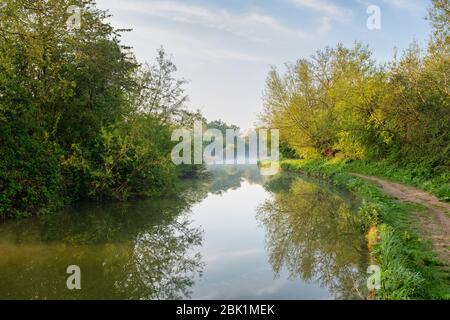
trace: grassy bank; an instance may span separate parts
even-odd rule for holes
[[[367,162],[355,162],[335,161],[329,162],[319,161],[285,160],[280,166],[287,171],[298,171],[313,176],[329,180],[333,184],[345,187],[351,191],[363,201],[359,212],[362,226],[367,234],[373,264],[379,265],[382,270],[381,280],[382,287],[376,294],[377,299],[450,299],[450,275],[432,252],[429,244],[423,240],[413,224],[414,213],[422,209],[417,206],[397,201],[382,193],[373,185],[350,175],[349,171],[382,176],[398,181],[415,185],[436,193],[442,193],[441,198],[449,197],[445,190],[438,187],[438,182],[441,177],[426,179],[424,175],[419,175],[406,169],[400,171],[393,168],[389,169],[380,164],[371,164]],[[411,181],[408,177],[414,177]]]
[[[387,179],[413,186],[431,193],[445,201],[450,201],[450,171],[448,167],[440,166],[436,167],[432,170],[430,166],[411,165],[409,166],[399,166],[386,162],[360,161],[352,161],[350,162],[342,162],[346,170],[351,172],[387,178]]]

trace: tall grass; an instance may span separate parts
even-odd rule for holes
[[[381,283],[381,289],[376,296],[380,299],[396,300],[401,299],[403,300],[420,297],[426,297],[426,292],[424,292],[424,287],[425,279],[420,273],[409,267],[408,255],[405,252],[406,247],[398,236],[393,228],[387,225],[380,226],[380,241],[374,248],[374,254],[377,258],[377,262],[382,266]]]

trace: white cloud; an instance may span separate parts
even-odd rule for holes
[[[325,15],[330,18],[337,20],[347,19],[351,17],[352,13],[351,9],[341,7],[328,0],[290,0],[290,2],[299,7],[309,8]]]
[[[328,0],[288,0],[297,7],[309,9],[317,12],[319,15],[318,21],[320,22],[317,28],[317,34],[322,34],[327,32],[331,30],[334,22],[345,23],[352,19],[353,13],[351,9],[346,8],[339,6]]]
[[[320,27],[318,29],[318,33],[322,34],[323,33],[328,32],[332,27],[332,21],[328,16],[327,18],[326,16],[322,18],[321,21]]]
[[[272,16],[255,12],[235,13],[222,9],[214,9],[204,6],[183,4],[179,1],[159,1],[131,2],[120,0],[112,0],[107,2],[107,6],[116,8],[122,11],[144,14],[145,15],[164,18],[172,21],[198,25],[212,29],[228,32],[237,36],[242,37],[255,42],[268,42],[279,37],[304,38],[311,36],[301,30],[288,28]]]
[[[210,41],[206,41],[179,31],[167,28],[160,27],[153,25],[136,26],[132,32],[125,35],[126,39],[135,44],[135,48],[143,59],[147,47],[157,48],[163,44],[178,56],[181,56],[192,61],[219,63],[225,60],[238,62],[269,63],[266,59],[258,55],[252,53],[248,53],[238,49],[224,47]]]
[[[414,10],[420,7],[420,3],[417,2],[421,0],[382,0],[387,4],[396,7],[400,9]]]

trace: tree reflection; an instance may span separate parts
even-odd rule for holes
[[[165,199],[151,199],[134,203],[98,206],[88,204],[72,208],[61,214],[2,225],[0,232],[0,267],[3,271],[0,275],[0,298],[43,299],[174,299],[188,298],[193,284],[201,275],[203,266],[199,252],[203,235],[202,230],[192,227],[187,217],[192,205],[207,195],[207,191],[201,188],[197,189],[190,188],[176,197]],[[79,265],[82,271],[82,291],[68,291],[65,285],[67,265]]]
[[[365,240],[359,229],[357,222],[349,205],[338,195],[314,184],[298,178],[291,178],[281,177],[269,182],[266,186],[273,193],[273,197],[258,208],[258,218],[267,231],[267,248],[270,262],[275,273],[278,277],[283,268],[287,269],[291,279],[299,278],[305,281],[318,281],[321,285],[326,287],[339,299],[363,298],[367,295],[364,288],[366,276],[364,273],[367,263]]]
[[[0,298],[81,299],[172,299],[188,298],[194,283],[202,274],[203,266],[199,252],[202,241],[202,230],[192,227],[187,219],[193,205],[202,201],[210,193],[221,194],[231,189],[240,187],[244,178],[254,182],[259,180],[259,169],[255,166],[225,166],[211,170],[211,180],[190,180],[180,183],[178,192],[172,197],[146,200],[124,203],[115,203],[98,205],[86,203],[71,207],[58,214],[21,221],[14,221],[0,226],[0,269]],[[65,286],[67,265],[79,265],[83,273],[82,291],[69,291]]]
[[[252,184],[262,184],[266,178],[260,174],[260,170],[257,165],[212,165],[208,167],[208,171],[211,177],[211,183],[209,187],[209,192],[216,194],[222,194],[230,190],[237,190],[242,186],[242,182],[246,181]]]
[[[117,283],[117,287],[125,293],[129,298],[140,299],[176,299],[189,298],[191,293],[190,289],[196,278],[201,276],[203,267],[200,254],[195,252],[196,247],[202,244],[202,231],[189,227],[190,222],[185,219],[175,222],[168,226],[156,226],[138,236],[135,241],[130,261],[124,268],[129,275]]]

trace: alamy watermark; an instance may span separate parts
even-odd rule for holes
[[[66,25],[70,33],[80,29],[81,29],[81,15],[82,11],[80,7],[73,5],[72,5],[67,8],[66,13],[70,15],[66,21]]]
[[[82,10],[79,6],[73,5],[71,5],[67,7],[66,12],[69,16],[66,21],[66,26],[68,31],[71,32],[81,29],[82,23]],[[28,19],[33,23],[36,22],[36,14],[32,13],[34,14],[29,15]],[[0,10],[6,8],[8,4],[6,3],[0,3]]]
[[[217,129],[211,129],[204,131],[202,122],[195,122],[193,130],[183,129],[175,130],[172,135],[172,141],[176,141],[180,142],[173,148],[171,155],[172,160],[175,165],[188,164],[194,164],[199,165],[205,163],[211,165],[242,164],[260,164],[262,175],[276,175],[279,171],[279,162],[280,158],[279,143],[279,130],[274,129],[272,130],[262,129],[250,131],[243,136],[239,130],[228,129],[225,133]]]
[[[370,275],[367,280],[367,288],[370,290],[380,290],[381,288],[381,268],[376,265],[372,265],[368,267],[367,272]]]
[[[70,275],[67,279],[66,284],[67,288],[70,290],[81,290],[81,270],[79,266],[75,265],[72,265],[67,268],[66,273]]]
[[[381,9],[379,6],[375,5],[372,5],[368,6],[367,11],[366,11],[369,16],[366,22],[366,25],[369,30],[381,30],[381,25],[382,21],[381,14]]]

